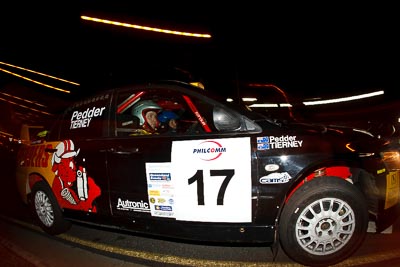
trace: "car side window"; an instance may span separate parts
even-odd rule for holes
[[[106,93],[76,103],[67,109],[64,114],[60,132],[60,138],[71,138],[71,136],[78,138],[93,138],[107,136],[107,123],[109,107],[110,94]]]
[[[116,102],[115,123],[115,136],[133,136],[150,134],[163,135],[190,135],[211,133],[217,131],[213,121],[213,112],[214,106],[204,100],[173,90],[130,90],[119,92]]]

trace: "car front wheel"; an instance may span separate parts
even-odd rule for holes
[[[360,246],[364,240],[367,232],[368,222],[368,213],[365,199],[360,191],[352,184],[340,178],[334,177],[320,177],[307,182],[294,193],[285,206],[280,217],[279,234],[282,247],[287,255],[299,263],[310,266],[323,266],[332,265],[342,261],[354,253]]]

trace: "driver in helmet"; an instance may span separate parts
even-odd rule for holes
[[[157,114],[163,109],[153,101],[151,100],[144,100],[139,102],[133,107],[132,111],[132,115],[133,115],[139,118],[139,123],[142,129],[141,133],[146,134],[151,134],[156,133],[157,130],[160,125],[160,122],[158,121]]]
[[[177,133],[178,121],[178,116],[175,112],[167,110],[165,110],[158,113],[158,120],[160,123],[160,127],[165,133],[172,134]]]

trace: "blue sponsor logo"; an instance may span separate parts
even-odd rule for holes
[[[264,136],[262,137],[257,137],[257,150],[266,150],[270,149],[270,144],[269,142],[270,140],[268,136]]]
[[[169,181],[171,180],[171,174],[169,173],[149,173],[150,179],[152,181],[160,181],[164,180]]]
[[[260,150],[266,150],[270,148],[268,143],[260,143],[262,144],[257,144],[257,149]]]
[[[172,211],[172,207],[171,206],[159,205],[155,205],[155,210],[166,211]]]
[[[269,141],[269,137],[265,136],[263,137],[257,137],[257,143],[268,143]]]

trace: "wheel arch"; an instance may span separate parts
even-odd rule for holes
[[[288,201],[293,194],[295,192],[302,186],[307,182],[313,179],[318,177],[320,178],[334,176],[345,180],[353,184],[365,193],[359,185],[360,180],[365,179],[369,174],[364,169],[357,165],[352,162],[338,161],[330,162],[322,162],[309,167],[300,172],[295,181],[288,190],[286,195],[284,199],[284,204]]]
[[[31,197],[29,197],[32,192],[32,189],[35,184],[39,182],[44,182],[51,190],[51,187],[45,177],[39,173],[35,172],[31,173],[30,173],[26,182],[26,201],[29,202],[30,198]]]
[[[306,183],[315,178],[333,177],[337,177],[347,181],[352,184],[361,192],[365,200],[368,204],[368,209],[371,214],[376,215],[379,211],[379,203],[380,193],[378,187],[376,186],[374,176],[366,170],[354,162],[338,161],[333,161],[329,162],[322,162],[309,167],[303,171],[289,189],[285,197],[284,197],[280,212],[281,213],[285,205],[294,193]]]

